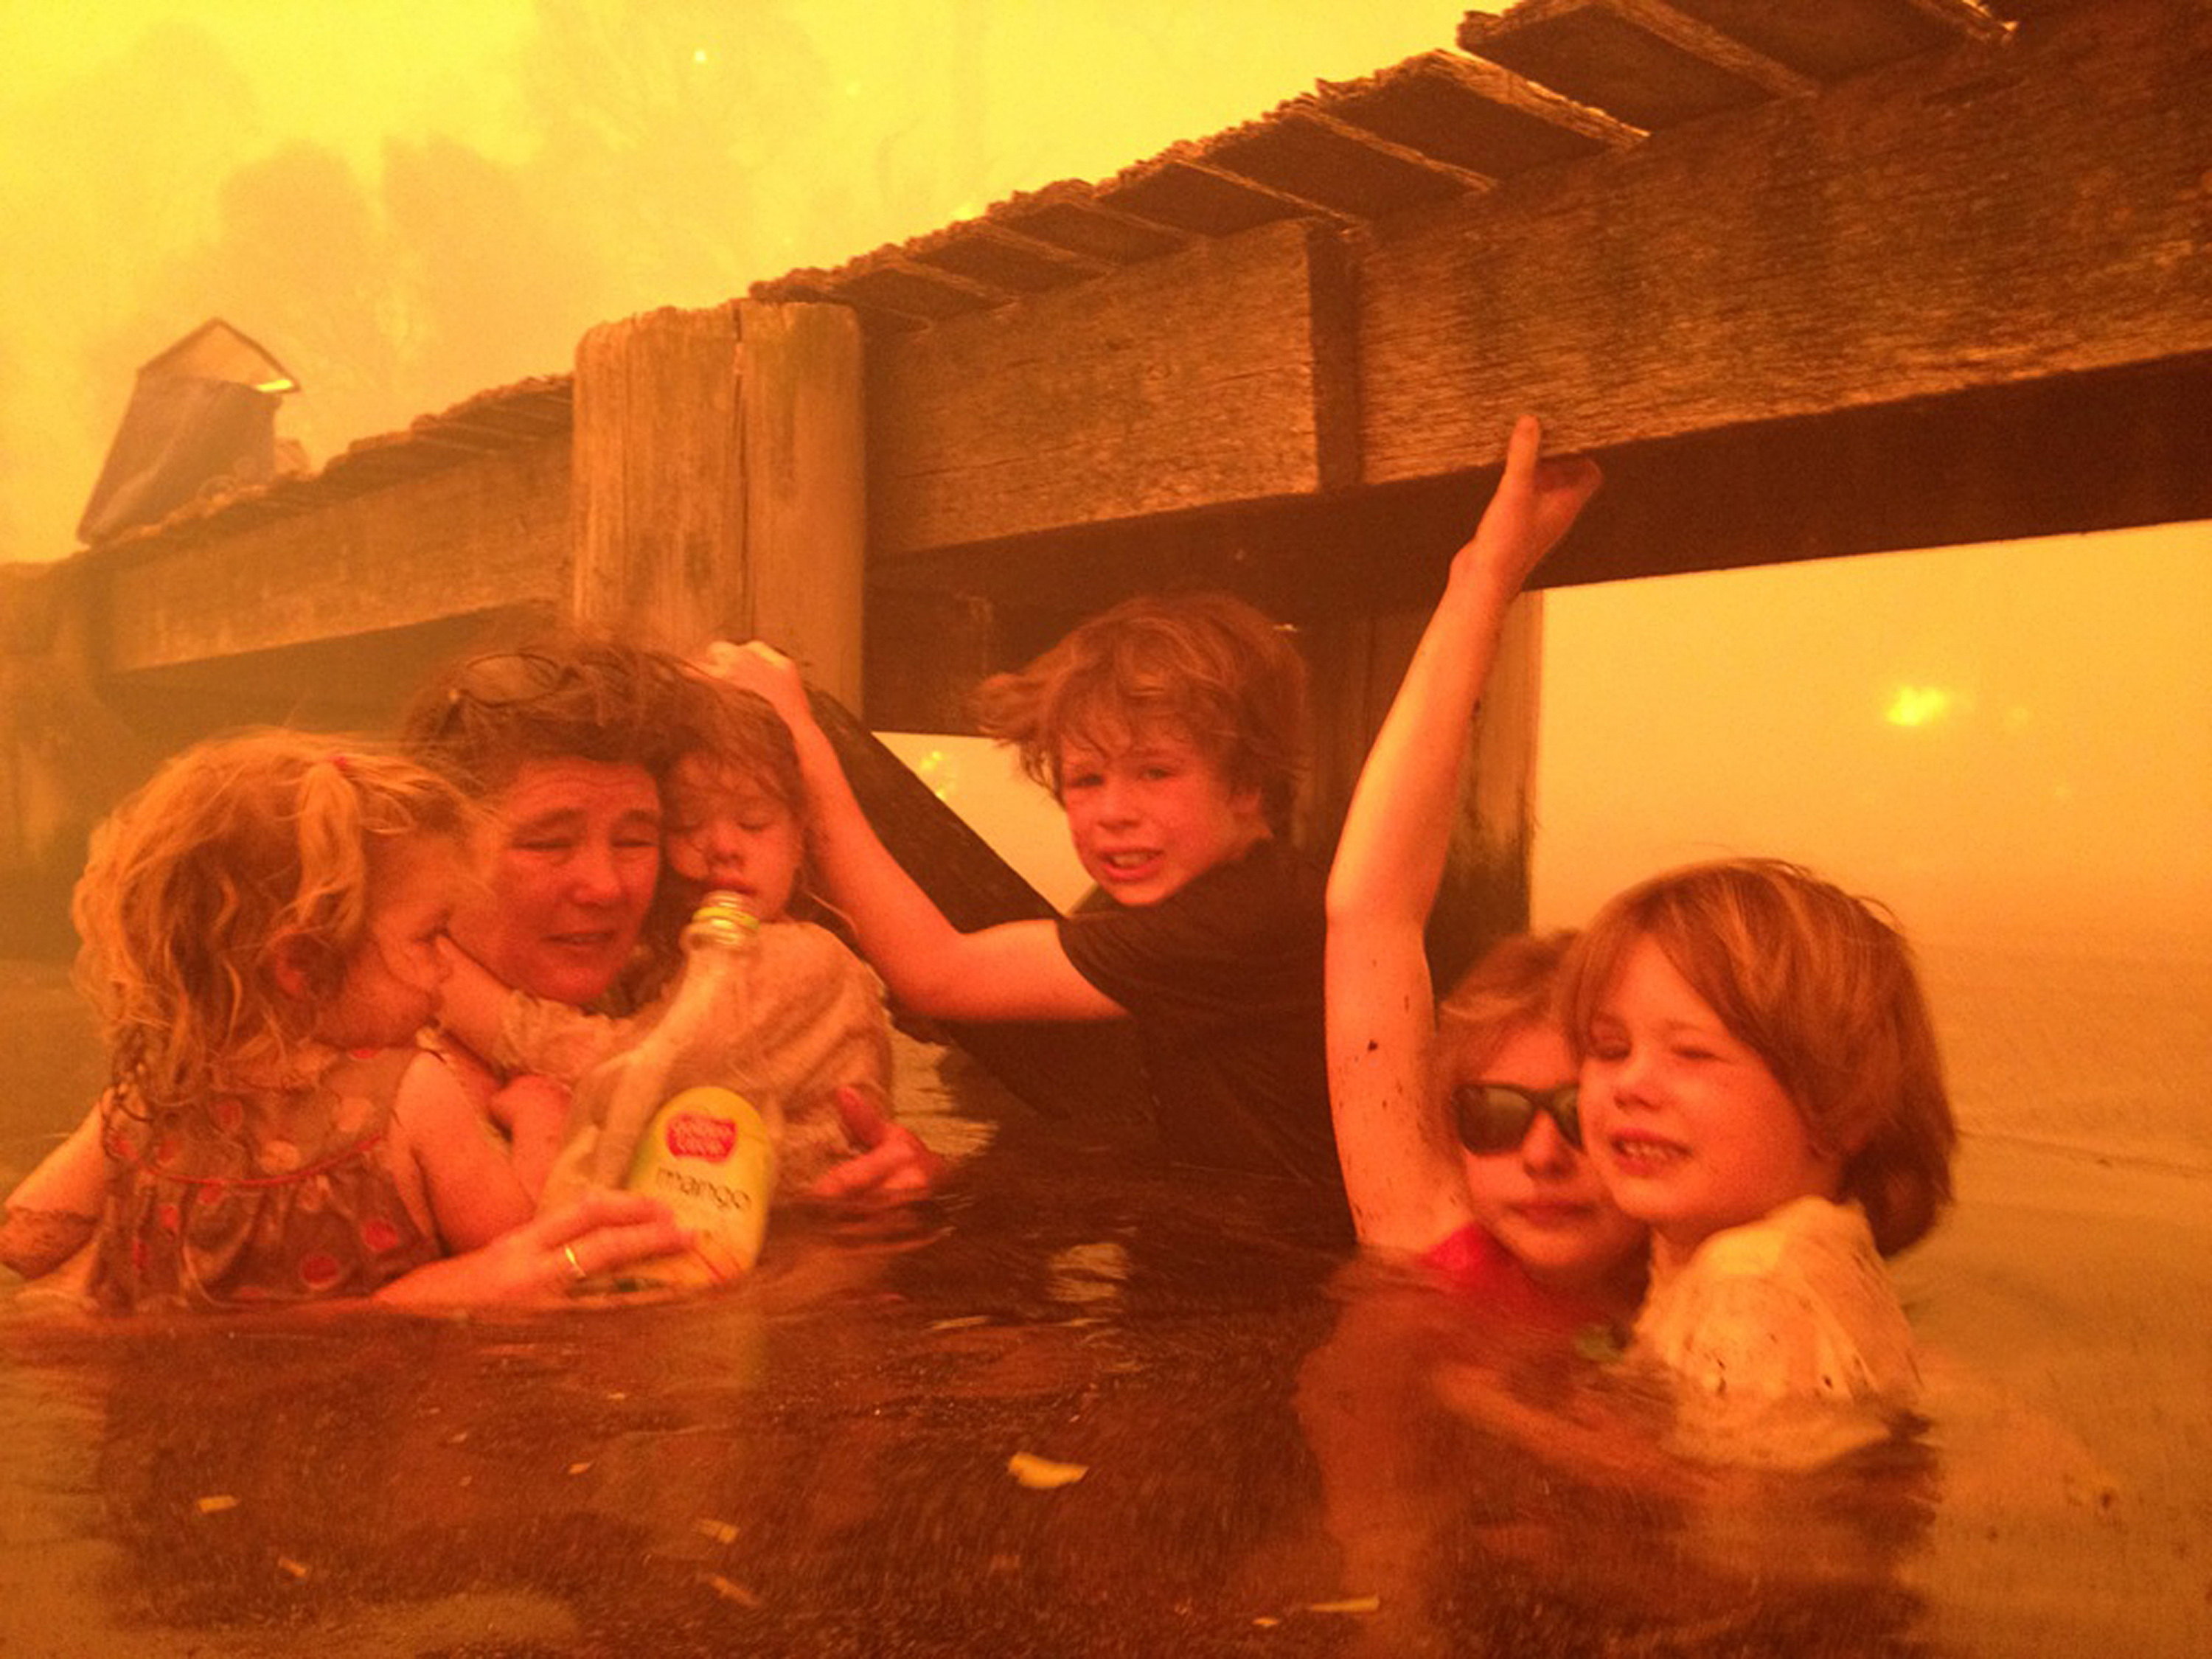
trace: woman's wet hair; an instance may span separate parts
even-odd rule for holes
[[[1843,1158],[1842,1195],[1864,1206],[1878,1248],[1890,1255],[1923,1238],[1952,1198],[1950,1164],[1957,1137],[1933,1027],[1909,945],[1887,911],[1784,860],[1743,860],[1698,864],[1654,877],[1610,900],[1568,953],[1561,997],[1569,1041],[1582,1054],[1602,998],[1638,942],[1650,939],[1735,1038],[1759,1054],[1792,1102],[1816,1145]]]
[[[1283,629],[1247,603],[1222,592],[1136,597],[1083,623],[1024,668],[985,679],[971,699],[981,731],[1015,747],[1026,775],[1060,795],[1061,749],[1070,740],[1109,750],[1146,726],[1164,724],[1178,729],[1218,768],[1231,788],[1255,790],[1267,820],[1279,831],[1284,830],[1307,762],[1307,674],[1303,657]]]
[[[531,763],[569,759],[641,767],[658,781],[678,755],[704,745],[706,730],[714,721],[713,700],[701,678],[671,654],[578,629],[549,629],[507,645],[472,653],[441,666],[419,688],[401,717],[401,743],[405,750],[479,800],[498,794]]]
[[[88,861],[74,892],[71,912],[82,940],[76,979],[98,1013],[111,1055],[117,1091],[156,1111],[240,1089],[281,1069],[313,1027],[316,1001],[337,992],[349,960],[368,939],[375,886],[386,859],[403,843],[423,836],[466,840],[476,810],[447,780],[361,738],[265,729],[209,740],[175,755],[94,831]],[[288,994],[276,975],[280,954],[306,974],[307,998]]]

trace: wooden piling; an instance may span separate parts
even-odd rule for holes
[[[597,327],[583,337],[577,351],[572,482],[572,614],[665,647],[686,652],[713,637],[768,637],[805,666],[811,679],[851,702],[860,700],[865,510],[860,328],[845,307],[739,301],[700,310],[661,309]]]

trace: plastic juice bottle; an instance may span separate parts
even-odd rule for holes
[[[752,1082],[744,1054],[732,1052],[726,1010],[739,985],[759,925],[734,893],[707,894],[682,937],[687,965],[667,1012],[643,1040],[590,1074],[579,1088],[576,1109],[599,1125],[599,1180],[660,1198],[698,1237],[693,1251],[631,1267],[622,1276],[626,1284],[693,1285],[726,1281],[748,1271],[759,1254],[775,1182],[781,1108]]]

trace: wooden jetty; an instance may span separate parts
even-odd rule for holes
[[[492,390],[335,457],[317,473],[236,492],[0,583],[0,671],[155,749],[246,718],[378,724],[422,667],[495,622],[534,612],[598,618],[679,647],[718,633],[776,638],[877,729],[961,730],[963,694],[982,672],[1022,660],[1081,614],[1149,586],[1225,586],[1296,626],[1323,688],[1322,748],[1300,833],[1325,851],[1358,765],[1516,411],[1540,409],[1559,444],[1601,454],[1610,486],[1540,581],[1553,585],[2212,517],[2212,5],[2183,0],[1524,0],[1501,16],[1469,14],[1455,42],[1170,149],[1103,181],[1059,183],[834,269],[790,271],[724,305],[611,321],[583,337],[572,374]],[[1489,702],[1450,925],[1464,939],[1525,916],[1540,599],[1529,599]],[[72,861],[115,779],[82,760],[37,753],[17,724],[0,866]]]

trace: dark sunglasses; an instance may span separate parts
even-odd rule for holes
[[[469,659],[453,671],[434,733],[441,737],[468,723],[479,711],[499,714],[557,697],[574,697],[579,684],[588,684],[600,720],[624,719],[639,707],[674,710],[692,678],[679,663],[655,653],[638,653],[611,674],[600,665],[595,678],[575,662],[526,649],[487,652]]]
[[[455,673],[447,696],[450,708],[469,703],[495,709],[526,704],[563,690],[579,677],[573,665],[529,651],[501,651],[480,654],[464,663]]]
[[[1452,1093],[1455,1125],[1460,1141],[1472,1153],[1488,1155],[1517,1149],[1540,1112],[1550,1116],[1565,1139],[1579,1152],[1582,1146],[1576,1084],[1570,1083],[1548,1091],[1534,1091],[1505,1083],[1481,1082],[1458,1085]]]

